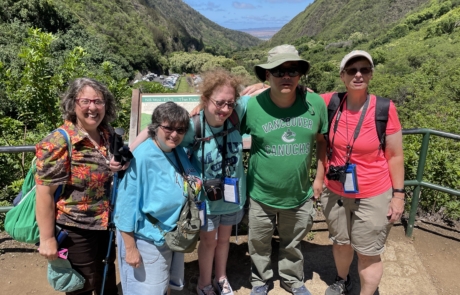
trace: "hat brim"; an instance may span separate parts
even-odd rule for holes
[[[272,69],[286,62],[294,61],[298,61],[300,66],[300,68],[302,75],[307,75],[310,69],[310,64],[306,60],[298,58],[299,59],[288,58],[290,59],[280,59],[273,62],[264,64],[256,65],[254,68],[255,74],[260,81],[264,82],[266,79],[266,70]]]

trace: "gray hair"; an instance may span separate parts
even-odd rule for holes
[[[156,136],[157,130],[162,123],[166,122],[172,127],[179,127],[184,128],[188,131],[190,119],[189,113],[182,107],[173,102],[170,101],[157,106],[153,112],[151,122],[148,126],[148,134],[153,140]]]
[[[67,90],[62,97],[61,103],[60,107],[63,114],[63,119],[71,121],[75,124],[77,120],[75,110],[76,100],[81,91],[87,86],[91,87],[92,89],[101,94],[102,94],[102,98],[105,102],[105,115],[101,123],[102,126],[107,126],[116,119],[116,113],[115,100],[113,96],[106,86],[96,80],[89,78],[77,78],[71,82]]]

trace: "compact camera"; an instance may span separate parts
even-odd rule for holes
[[[327,173],[326,174],[327,179],[329,180],[333,180],[338,181],[343,184],[344,184],[346,179],[346,175],[347,165],[340,166],[336,166],[330,165]]]

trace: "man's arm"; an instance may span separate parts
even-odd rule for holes
[[[316,149],[317,167],[316,176],[313,185],[314,198],[317,199],[320,197],[323,189],[323,185],[325,172],[326,163],[327,159],[326,155],[327,143],[323,134],[316,134]]]

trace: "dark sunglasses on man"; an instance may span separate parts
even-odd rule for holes
[[[296,77],[300,75],[300,71],[298,67],[291,67],[287,68],[281,67],[276,67],[272,69],[267,70],[275,77],[280,78],[284,77],[286,73],[287,73],[289,77]]]

